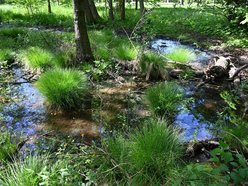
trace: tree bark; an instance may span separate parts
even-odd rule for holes
[[[138,0],[135,0],[135,10],[138,10]]]
[[[85,14],[84,9],[90,8],[88,7],[84,7],[85,3],[86,0],[73,0],[74,14],[74,25],[75,31],[76,51],[76,57],[78,62],[89,62],[94,60],[94,58],[92,53],[88,36],[85,18]]]
[[[49,0],[47,0],[48,4],[48,13],[52,13],[51,8],[51,1]]]
[[[89,0],[80,0],[84,2],[83,4],[83,8],[85,13],[85,17],[87,24],[94,24],[95,22],[95,20],[91,11],[90,7]]]
[[[145,0],[140,0],[140,12],[141,18],[143,16],[145,12],[144,1]]]
[[[98,13],[97,9],[95,5],[94,0],[88,0],[89,2],[90,9],[93,17],[94,19],[95,24],[100,18],[99,14]]]
[[[121,20],[125,20],[125,0],[119,0],[120,2],[120,14]]]
[[[113,0],[108,0],[109,10],[109,18],[110,20],[114,20],[113,6]]]

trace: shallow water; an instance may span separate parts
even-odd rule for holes
[[[187,141],[194,140],[205,140],[215,138],[216,132],[215,124],[214,124],[217,119],[217,112],[221,111],[221,109],[223,102],[220,97],[218,92],[209,92],[205,89],[200,90],[199,93],[195,92],[195,85],[182,85],[187,98],[191,97],[195,100],[189,104],[189,109],[182,109],[181,107],[179,114],[175,118],[175,126],[179,127],[183,132],[183,140]],[[162,54],[167,54],[172,52],[180,48],[184,48],[189,50],[196,55],[196,59],[188,62],[188,64],[194,67],[201,70],[207,67],[209,61],[213,56],[213,54],[190,45],[185,45],[176,40],[160,39],[156,39],[151,42],[150,47],[154,50]]]
[[[188,62],[193,66],[200,68],[204,68],[208,63],[208,61],[212,58],[213,54],[210,53],[202,50],[193,46],[189,45],[185,45],[176,40],[160,39],[154,39],[150,44],[151,49],[155,50],[162,54],[168,54],[180,48],[184,48],[189,50],[190,51],[195,54],[196,58],[193,60]]]
[[[32,84],[28,83],[22,83],[17,85],[10,85],[11,93],[11,97],[12,101],[3,108],[2,114],[4,117],[1,125],[6,127],[10,131],[21,134],[25,136],[35,135],[37,125],[43,123],[46,118],[46,108],[44,104],[44,98],[39,92]],[[14,79],[18,82],[26,82],[26,80],[22,78],[23,72],[19,69],[14,69]]]
[[[185,93],[188,98],[193,98],[193,100],[186,109],[181,107],[179,114],[176,115],[174,125],[182,129],[183,133],[183,140],[186,141],[195,140],[199,141],[212,139],[217,137],[218,130],[215,126],[215,123],[218,117],[218,113],[222,110],[224,103],[217,92],[213,93],[207,93],[208,90],[201,89],[198,93],[194,92],[194,87],[185,87]]]

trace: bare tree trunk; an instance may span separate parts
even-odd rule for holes
[[[125,0],[119,0],[120,2],[120,14],[121,20],[125,20]]]
[[[94,22],[97,22],[100,18],[99,14],[98,13],[97,8],[96,8],[94,0],[88,0],[89,2],[90,9],[93,17],[94,18]]]
[[[88,7],[84,7],[85,3],[86,0],[73,0],[74,12],[74,25],[75,31],[76,49],[76,57],[79,63],[80,62],[84,62],[93,61],[94,59],[91,49],[87,31],[86,23],[85,18],[85,14],[84,9],[90,8]]]
[[[139,0],[140,4],[140,12],[141,18],[143,16],[145,12],[144,1],[145,0]]]
[[[48,4],[48,13],[52,13],[51,8],[51,1],[49,0],[47,0]]]
[[[138,10],[138,0],[135,0],[135,10]]]
[[[83,10],[84,8],[85,17],[87,24],[94,24],[95,22],[95,20],[91,11],[90,7],[89,0],[80,0],[83,1]]]
[[[108,0],[109,8],[109,18],[110,20],[114,20],[113,6],[113,0]]]

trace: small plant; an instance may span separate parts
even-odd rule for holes
[[[195,53],[188,49],[184,48],[177,48],[176,50],[172,51],[173,52],[167,54],[166,57],[167,58],[174,61],[184,63],[186,63],[192,60],[195,60],[196,58],[196,57]]]
[[[38,47],[31,47],[26,50],[23,50],[20,55],[21,60],[27,67],[35,69],[45,68],[53,66],[53,61],[54,55],[48,51],[40,48]]]
[[[114,49],[113,54],[117,59],[130,61],[136,59],[136,58],[138,54],[138,53],[137,49],[133,46],[132,46],[129,44],[122,44],[120,45],[116,48]]]
[[[166,83],[160,83],[154,86],[149,88],[146,92],[146,100],[148,101],[148,105],[150,109],[153,113],[154,114],[161,117],[165,116],[169,118],[170,119],[172,119],[177,112],[181,101],[182,101],[183,95],[182,91],[178,85],[174,82],[168,82]]]
[[[77,70],[63,69],[59,69],[55,68],[57,69],[51,70],[43,74],[37,82],[36,85],[37,87],[40,91],[46,98],[49,103],[53,106],[60,109],[73,109],[77,108],[81,106],[85,96],[87,92],[87,80],[86,76],[79,71]]]
[[[214,169],[213,167],[212,173],[215,175],[221,175],[223,180],[224,180],[228,183],[232,182],[236,185],[247,185],[248,183],[248,165],[247,161],[243,155],[238,153],[232,153],[229,148],[229,145],[226,144],[222,142],[220,142],[220,147],[215,149],[211,152],[211,156],[212,156],[211,160],[214,164]]]
[[[0,162],[5,160],[11,157],[15,151],[16,150],[16,146],[11,140],[11,135],[7,132],[1,132],[0,137]]]
[[[168,79],[168,73],[166,69],[165,70],[166,63],[162,57],[158,54],[153,52],[147,52],[143,54],[140,61],[140,68],[142,73],[145,74],[147,79],[157,79],[161,78],[164,79]]]

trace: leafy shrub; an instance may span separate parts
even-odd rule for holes
[[[5,132],[1,132],[0,137],[0,162],[7,159],[7,158],[11,157],[11,156],[14,152],[16,150],[16,146],[11,140],[11,135],[9,133]]]
[[[54,55],[48,51],[40,48],[38,47],[31,47],[26,50],[23,50],[20,55],[20,57],[22,61],[26,66],[30,68],[37,69],[51,67],[53,64]]]
[[[188,62],[192,60],[196,59],[196,55],[190,50],[185,48],[177,48],[176,50],[172,51],[173,52],[167,54],[166,57],[167,58],[174,61],[184,63]]]
[[[160,83],[148,89],[145,94],[146,96],[146,100],[148,101],[148,105],[150,109],[153,113],[154,114],[161,117],[165,116],[169,118],[170,119],[172,119],[177,112],[181,101],[182,101],[183,95],[182,91],[178,85],[174,82],[168,82],[166,83]]]
[[[220,147],[215,149],[211,152],[211,156],[212,156],[211,160],[214,164],[214,167],[212,171],[213,174],[222,176],[222,180],[226,181],[228,183],[233,183],[236,185],[247,185],[248,183],[248,165],[247,161],[243,155],[238,153],[232,153],[230,150],[229,145],[226,144],[222,142],[220,142]]]
[[[162,57],[158,54],[153,52],[147,52],[143,54],[140,61],[140,68],[142,73],[145,74],[146,74],[147,79],[157,79],[161,78],[164,79],[168,79],[168,77],[166,69],[165,70],[166,63]]]
[[[56,69],[48,71],[42,75],[36,84],[37,87],[40,91],[46,98],[49,103],[53,106],[57,108],[64,109],[73,109],[77,108],[81,106],[84,99],[84,97],[87,92],[87,79],[85,75],[79,71],[78,70],[62,69],[57,69],[56,67]]]

